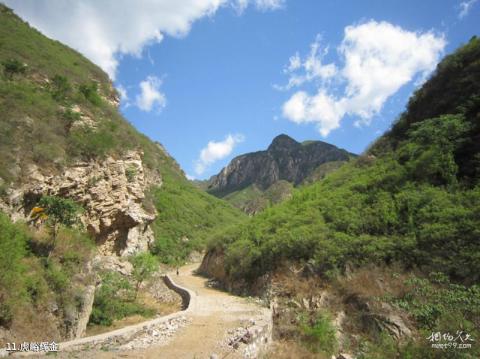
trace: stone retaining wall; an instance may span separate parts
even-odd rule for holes
[[[65,342],[59,343],[59,352],[93,349],[107,349],[113,347],[127,346],[129,342],[135,341],[136,339],[149,334],[159,332],[158,337],[166,337],[161,333],[168,330],[171,337],[171,330],[185,324],[187,320],[185,314],[193,310],[196,302],[196,294],[188,289],[178,285],[166,274],[163,279],[168,287],[177,292],[182,297],[184,310],[165,316],[105,333],[97,335],[77,339]],[[23,353],[17,352],[12,356],[28,356],[39,355],[39,353],[29,352]]]

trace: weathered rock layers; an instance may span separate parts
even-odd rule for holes
[[[35,165],[31,165],[27,178],[26,185],[10,191],[6,202],[3,206],[14,220],[21,218],[28,220],[31,209],[42,195],[54,195],[73,199],[85,209],[81,216],[82,223],[98,244],[100,253],[110,255],[126,256],[136,252],[146,250],[153,239],[153,233],[149,226],[156,216],[154,210],[147,211],[144,207],[145,192],[152,185],[161,185],[161,179],[159,175],[154,175],[145,169],[142,160],[142,153],[138,151],[130,151],[120,158],[107,157],[102,160],[93,160],[89,162],[79,162],[71,166],[66,167],[59,176],[44,176]]]
[[[215,195],[222,197],[229,193],[239,190],[254,184],[261,190],[265,190],[278,181],[283,180],[298,185],[319,166],[324,163],[334,161],[348,161],[350,157],[354,155],[333,145],[320,141],[312,141],[301,143],[282,133],[274,139],[267,150],[244,154],[235,158],[218,174],[210,178],[207,191]]]

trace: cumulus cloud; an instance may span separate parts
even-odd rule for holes
[[[162,80],[154,76],[149,76],[143,81],[141,81],[139,85],[140,89],[140,93],[136,96],[136,103],[137,107],[144,111],[148,112],[155,108],[160,111],[166,106],[166,99],[165,95],[161,92],[160,88],[162,84]]]
[[[328,48],[326,47],[322,48],[320,43],[321,37],[317,35],[316,39],[310,46],[310,52],[303,61],[298,52],[291,56],[288,64],[284,69],[284,73],[289,74],[289,80],[287,85],[283,86],[275,85],[274,87],[281,90],[287,90],[305,83],[315,81],[325,81],[334,77],[338,72],[336,65],[332,63],[328,64],[323,64],[323,59],[328,53]]]
[[[195,164],[195,172],[199,175],[203,174],[207,168],[215,162],[224,158],[228,156],[232,151],[237,144],[244,141],[244,136],[240,134],[232,135],[228,134],[223,141],[209,141],[206,147],[201,150],[199,158]]]
[[[459,6],[459,11],[458,15],[459,19],[463,19],[466,15],[467,16],[473,6],[478,0],[468,0],[466,1],[462,1]]]
[[[244,7],[253,4],[259,9],[264,10],[277,8],[284,2],[279,0],[139,0],[134,1],[128,0],[68,0],[62,1],[40,0],[4,0],[5,3],[32,25],[48,36],[64,43],[79,51],[103,69],[114,79],[116,72],[119,57],[125,54],[140,56],[145,46],[152,43],[160,42],[165,35],[178,37],[186,35],[189,31],[193,22],[203,17],[212,15],[224,4],[242,2]]]
[[[373,116],[380,112],[385,102],[404,85],[415,79],[425,79],[435,67],[446,44],[446,39],[431,32],[420,33],[408,31],[386,22],[370,21],[365,23],[346,27],[344,31],[344,38],[338,49],[339,58],[344,62],[343,67],[339,68],[334,64],[322,64],[317,39],[311,47],[311,51],[306,60],[301,60],[296,53],[290,60],[286,71],[292,75],[286,88],[296,87],[314,79],[326,80],[334,77],[337,81],[319,81],[316,93],[310,94],[304,91],[299,91],[292,95],[283,105],[283,116],[296,123],[315,123],[321,135],[326,136],[333,130],[339,127],[343,116],[352,115],[357,117],[356,125],[369,124]],[[302,71],[300,75],[295,72]]]

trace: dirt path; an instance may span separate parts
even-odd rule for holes
[[[256,323],[268,321],[271,316],[269,309],[261,307],[253,302],[243,298],[233,296],[226,292],[206,287],[207,279],[194,275],[193,271],[197,268],[198,264],[183,266],[178,276],[172,273],[172,278],[176,283],[193,291],[196,295],[193,308],[186,315],[188,324],[177,331],[168,343],[155,345],[142,349],[108,352],[96,351],[77,353],[72,357],[93,358],[173,358],[177,359],[209,358],[213,357],[220,358],[243,358],[242,350],[235,350],[227,344],[229,338],[234,336],[235,332],[238,328],[252,325],[252,320]]]

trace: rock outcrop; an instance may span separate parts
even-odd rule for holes
[[[242,155],[235,158],[218,174],[209,179],[208,192],[221,197],[254,184],[262,190],[266,190],[273,184],[280,180],[285,180],[295,185],[299,184],[319,166],[329,161],[347,161],[354,155],[333,145],[320,141],[311,141],[300,143],[285,134],[276,137],[266,151],[261,151]]]
[[[161,185],[161,178],[146,171],[142,161],[142,152],[132,151],[127,153],[121,158],[108,157],[103,160],[87,162],[80,162],[65,168],[59,176],[44,176],[35,165],[31,165],[27,178],[26,185],[11,191],[6,201],[2,206],[14,219],[22,218],[28,220],[31,209],[43,195],[55,195],[73,199],[85,209],[81,217],[81,221],[90,234],[96,239],[101,254],[108,255],[114,254],[124,256],[140,251],[146,250],[153,239],[153,232],[148,225],[155,219],[156,213],[147,211],[143,204],[146,190],[152,185]]]

